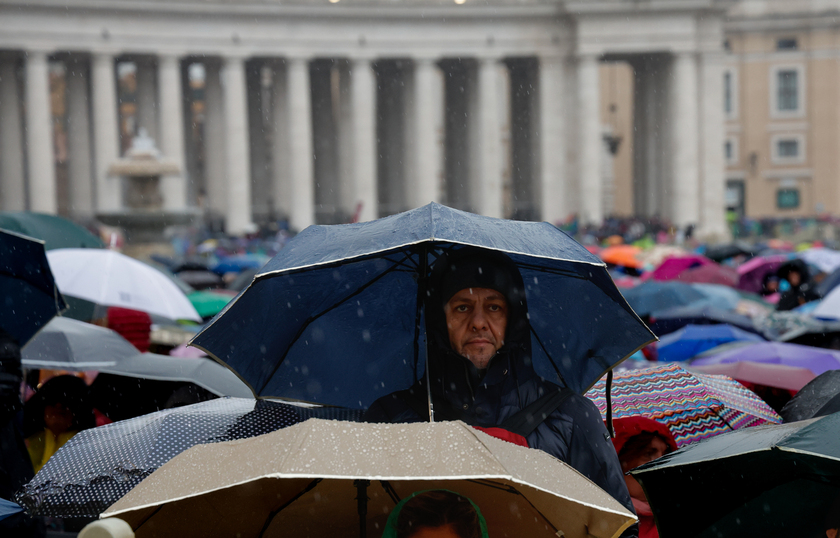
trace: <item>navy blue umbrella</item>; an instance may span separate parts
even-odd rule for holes
[[[655,337],[631,309],[611,280],[604,263],[552,224],[502,220],[476,215],[433,204],[367,223],[307,227],[258,273],[251,285],[239,294],[191,343],[231,367],[260,396],[272,396],[359,409],[367,407],[380,396],[410,387],[425,371],[425,329],[422,302],[430,269],[440,254],[468,245],[506,253],[519,268],[525,284],[531,329],[533,367],[541,377],[583,393],[608,370]]]
[[[0,327],[12,336],[22,346],[26,344],[40,328],[67,307],[55,284],[45,253],[44,242],[4,230],[0,230]]]

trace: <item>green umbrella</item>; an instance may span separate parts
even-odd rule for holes
[[[62,248],[104,248],[103,242],[83,227],[59,216],[32,212],[22,212],[0,211],[0,228],[6,229],[45,241],[45,250],[50,250]]]
[[[211,291],[194,291],[186,295],[200,316],[205,319],[214,316],[219,313],[235,296]]]
[[[644,487],[662,538],[736,536],[740,538],[778,536],[825,537],[823,521],[840,493],[840,412],[823,418],[775,426],[762,426],[730,432],[683,448],[631,471]]]

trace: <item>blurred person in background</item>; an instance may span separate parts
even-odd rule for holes
[[[677,445],[672,434],[666,426],[646,417],[635,416],[614,419],[615,436],[612,440],[618,456],[635,511],[639,519],[639,538],[658,538],[658,531],[655,525],[653,514],[643,489],[639,483],[629,472],[640,465],[659,458],[677,449]]]
[[[82,379],[68,374],[52,378],[44,384],[26,404],[25,413],[25,423],[26,443],[33,468],[37,473],[58,450],[78,432],[95,426],[94,414],[88,398],[88,387]]]
[[[6,332],[0,327],[0,499],[12,500],[15,492],[34,477],[33,467],[28,454],[20,424],[20,412],[23,406],[20,397],[22,375],[20,345]],[[45,531],[41,522],[19,513],[0,521],[0,535],[5,537],[44,536]]]
[[[810,281],[810,274],[807,265],[801,260],[796,259],[788,262],[781,266],[777,272],[778,277],[785,280],[789,283],[790,288],[782,292],[777,305],[777,311],[783,311],[792,310],[801,305],[819,298]]]

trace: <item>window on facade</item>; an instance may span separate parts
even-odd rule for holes
[[[777,141],[777,156],[780,158],[794,158],[799,157],[799,141],[796,139],[782,139]]]
[[[799,207],[800,201],[799,190],[794,188],[788,189],[779,189],[777,192],[777,207],[780,209],[794,209]]]
[[[732,113],[732,73],[727,71],[724,75],[724,111],[727,115]]]
[[[784,51],[797,50],[798,46],[796,38],[782,38],[777,40],[777,50]]]
[[[733,158],[733,145],[731,141],[726,141],[724,147],[725,153],[725,157],[727,161],[731,161]]]
[[[798,110],[798,72],[795,70],[781,70],[777,72],[777,108],[781,111],[794,111]]]

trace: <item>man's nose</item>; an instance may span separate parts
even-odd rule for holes
[[[487,327],[487,319],[484,313],[481,309],[476,309],[473,314],[471,318],[471,324],[473,329],[477,330],[486,329]]]

